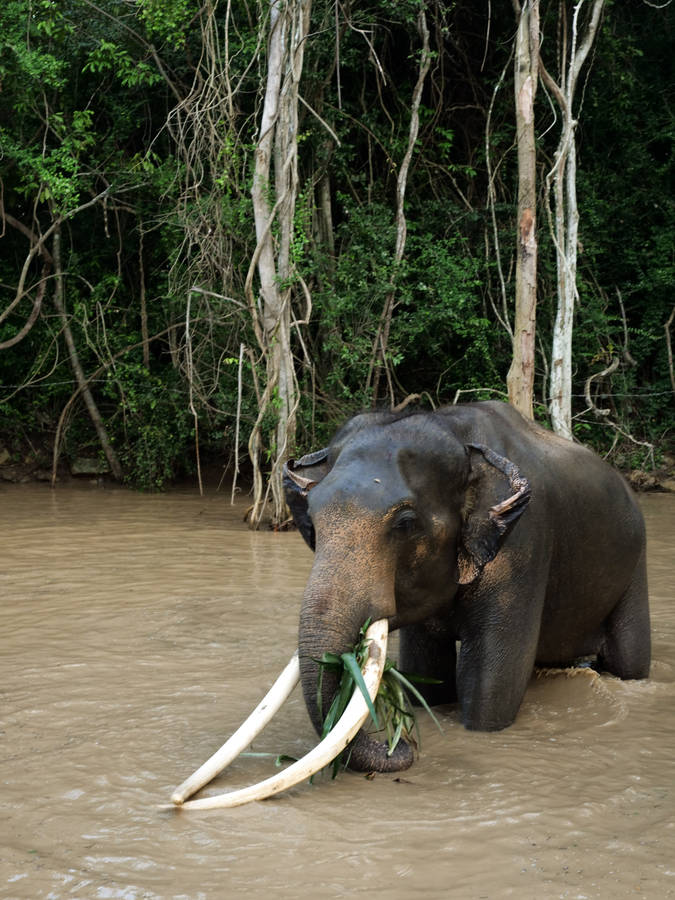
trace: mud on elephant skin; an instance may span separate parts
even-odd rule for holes
[[[426,687],[429,703],[458,701],[463,724],[469,729],[498,730],[513,724],[535,665],[564,665],[581,656],[596,655],[601,668],[623,679],[647,677],[650,663],[650,633],[645,558],[645,531],[641,513],[626,481],[590,450],[554,436],[501,402],[485,402],[403,414],[375,412],[358,415],[341,427],[328,447],[288,463],[284,475],[287,500],[301,534],[316,554],[302,604],[299,633],[300,672],[307,709],[318,732],[322,729],[317,704],[317,661],[325,651],[339,654],[351,648],[365,619],[387,619],[390,630],[400,629],[400,668],[443,681]],[[362,731],[354,742],[349,766],[358,770],[396,771],[411,765],[412,748],[401,743],[393,755]],[[323,677],[323,709],[327,709],[337,685]]]

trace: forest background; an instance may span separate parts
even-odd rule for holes
[[[517,126],[518,26],[531,6],[537,13],[539,79],[531,93],[537,257],[532,400],[535,419],[550,425],[554,333],[561,273],[556,244],[555,177],[564,117],[555,85],[563,86],[577,26],[580,42],[597,3],[383,0],[368,2],[137,0],[6,0],[0,14],[0,466],[45,473],[87,457],[132,487],[158,490],[186,473],[201,481],[207,462],[258,480],[258,525],[284,458],[322,446],[345,416],[364,408],[413,402],[427,408],[458,400],[507,398],[507,374],[513,362],[522,183]],[[590,444],[620,467],[649,469],[667,459],[673,426],[674,213],[673,198],[673,4],[643,0],[606,0],[573,100],[577,208],[569,413],[573,438]]]

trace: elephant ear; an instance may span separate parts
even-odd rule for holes
[[[331,467],[328,461],[328,449],[324,448],[302,457],[298,460],[288,460],[283,466],[283,482],[286,502],[290,509],[295,523],[310,549],[315,550],[315,533],[313,524],[308,512],[307,494],[327,474]]]
[[[458,550],[459,584],[469,584],[476,579],[485,565],[495,557],[504,537],[527,507],[531,493],[530,484],[514,463],[481,444],[468,444],[467,449],[470,456],[471,471],[462,514],[462,524]]]

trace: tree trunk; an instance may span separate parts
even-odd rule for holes
[[[558,103],[562,119],[562,130],[553,166],[546,178],[549,224],[556,251],[558,304],[553,335],[551,365],[549,411],[554,432],[568,439],[572,440],[572,346],[574,307],[578,297],[576,281],[577,265],[578,226],[579,219],[576,190],[576,150],[575,135],[577,123],[573,116],[573,105],[578,78],[598,30],[605,0],[595,0],[582,39],[578,44],[578,16],[586,0],[581,0],[574,6],[569,56],[567,61],[567,35],[564,34],[560,82],[556,83],[539,59],[542,78]],[[555,212],[552,216],[548,196],[553,191]]]
[[[271,492],[273,525],[279,524],[287,517],[282,481],[282,465],[294,449],[298,395],[291,343],[291,295],[293,276],[292,243],[297,186],[297,164],[298,86],[302,71],[304,48],[311,6],[310,0],[294,0],[285,4],[278,0],[270,0],[270,22],[267,79],[258,144],[256,150],[252,195],[257,241],[246,284],[250,312],[265,366],[266,386],[262,396],[258,416],[249,440],[249,452],[254,470],[254,501],[250,521],[251,528],[258,528],[265,513],[266,500]],[[268,436],[271,467],[269,482],[266,488],[261,471],[263,444],[262,423],[271,413],[275,420],[273,437]],[[252,279],[257,266],[262,307],[260,312],[253,296]],[[278,226],[278,246],[275,247],[271,227],[275,218]],[[270,176],[272,157],[274,155],[274,178],[272,186]],[[271,195],[275,200],[274,205],[269,204]]]
[[[525,416],[533,419],[533,401],[535,348],[537,263],[536,216],[536,153],[534,119],[534,103],[538,81],[539,31],[539,0],[526,0],[520,8],[516,5],[519,15],[515,59],[515,99],[518,157],[518,218],[515,311],[512,361],[507,377],[509,402]]]
[[[553,331],[550,390],[550,404],[549,408],[553,430],[567,439],[572,440],[571,406],[572,384],[572,346],[574,306],[577,293],[576,284],[576,241],[578,218],[575,187],[576,171],[574,124],[570,122],[568,131],[564,139],[565,145],[561,152],[561,164],[554,173],[555,239],[557,262],[557,287],[558,303]]]

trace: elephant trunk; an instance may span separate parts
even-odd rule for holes
[[[358,588],[336,578],[332,566],[317,557],[304,597],[301,611],[298,646],[300,677],[305,701],[310,718],[318,734],[322,733],[323,719],[329,709],[338,687],[338,677],[327,668],[323,674],[320,707],[318,701],[319,660],[327,652],[339,655],[352,650],[359,637],[359,631],[367,619],[376,620],[393,614],[393,584],[383,593],[383,583],[363,585]],[[396,772],[407,768],[413,763],[413,750],[402,740],[390,756],[387,744],[373,739],[362,728],[351,745],[348,765],[352,770],[363,771]],[[330,571],[333,575],[329,580],[326,574]]]

